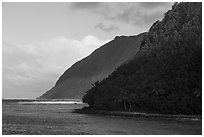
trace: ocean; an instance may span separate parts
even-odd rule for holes
[[[73,113],[73,109],[79,109],[88,105],[79,100],[74,99],[58,100],[41,100],[19,99],[7,99],[2,101],[2,134],[5,135],[17,134],[28,135],[85,135],[89,134],[94,135],[152,135],[193,135],[202,134],[202,120],[184,119],[176,119],[154,118],[127,117],[115,116],[105,116],[99,115],[81,114]]]

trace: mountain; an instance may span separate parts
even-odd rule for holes
[[[134,57],[134,56],[139,50],[142,40],[146,33],[143,33],[136,36],[118,36],[113,40],[104,45],[97,49],[87,57],[77,62],[64,72],[64,73],[57,81],[55,86],[51,89],[38,98],[41,99],[49,99],[80,98],[84,95],[87,90],[91,88],[92,83],[97,82],[95,81],[100,81],[107,76],[123,63],[129,60]]]
[[[148,32],[145,36],[141,44],[140,51],[136,53],[135,57],[119,67],[106,78],[99,82],[96,82],[90,90],[88,90],[82,100],[84,103],[88,103],[91,110],[95,109],[128,111],[145,112],[157,113],[180,114],[202,114],[202,2],[182,2],[180,3],[174,3],[171,10],[167,11],[161,21],[156,21],[150,28]]]

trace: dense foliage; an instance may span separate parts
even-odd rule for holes
[[[202,114],[202,3],[174,3],[171,10],[165,13],[165,15],[162,21],[156,21],[151,27],[141,45],[140,52],[135,55],[135,58],[117,68],[109,77],[99,82],[94,83],[92,88],[86,92],[86,94],[83,98],[83,102],[88,103],[91,108],[97,109],[116,110],[137,111],[161,113],[182,114]]]

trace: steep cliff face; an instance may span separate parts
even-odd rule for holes
[[[54,87],[38,98],[41,98],[39,99],[70,98],[82,98],[86,91],[91,88],[91,84],[95,82],[95,81],[99,81],[106,77],[110,74],[118,67],[124,62],[129,60],[134,57],[135,54],[139,51],[142,40],[146,33],[142,33],[142,34],[135,36],[119,36],[115,37],[115,39],[95,50],[92,54],[81,60],[77,62],[64,72],[64,74],[59,78]]]

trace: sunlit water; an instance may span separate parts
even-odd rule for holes
[[[86,105],[79,100],[51,100],[43,101],[31,100],[27,101],[17,100],[15,101],[3,101],[2,110],[2,126],[3,134],[56,134],[60,135],[61,134],[122,134],[120,135],[131,134],[139,135],[144,134],[181,134],[202,134],[202,121],[200,120],[179,119],[149,118],[133,118],[114,116],[102,116],[96,115],[80,114],[72,113],[74,109],[81,108]]]
[[[21,104],[25,104],[23,105],[30,104],[34,104],[32,105],[37,104],[85,104],[83,102],[79,101],[68,101],[64,100],[66,101],[63,100],[61,101],[21,101],[23,102],[20,101],[17,103]]]

